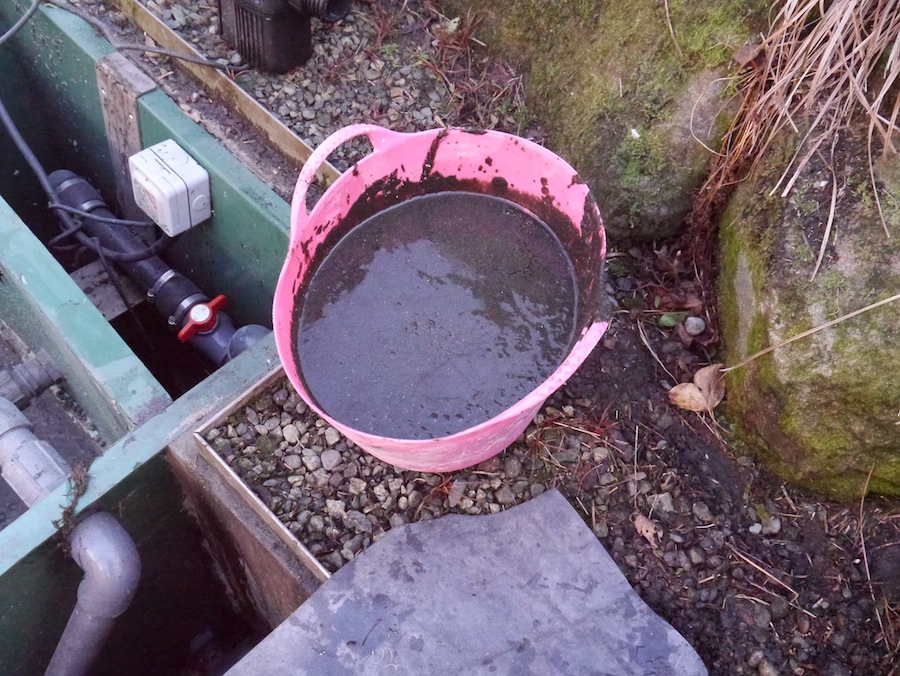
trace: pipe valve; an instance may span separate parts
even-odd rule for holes
[[[218,322],[218,312],[223,309],[227,301],[226,297],[220,294],[210,301],[198,303],[191,307],[187,315],[187,321],[178,333],[178,340],[183,343],[188,341],[198,333],[205,333],[215,328]]]

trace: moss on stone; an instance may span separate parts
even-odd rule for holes
[[[573,164],[595,193],[611,235],[663,236],[672,233],[689,206],[690,194],[705,174],[707,153],[692,137],[671,139],[673,117],[688,118],[694,110],[679,99],[698,77],[712,91],[700,92],[714,98],[725,88],[723,83],[702,75],[730,63],[732,53],[765,26],[768,1],[711,0],[703,3],[675,0],[668,3],[677,46],[668,29],[664,5],[654,0],[634,0],[627,2],[512,0],[503,4],[483,0],[451,1],[460,13],[470,8],[483,19],[479,35],[492,49],[513,60],[524,71],[529,109],[535,112],[545,128],[550,146]],[[719,101],[695,129],[715,146],[730,118]],[[634,143],[632,128],[640,134],[640,142]],[[667,151],[677,145],[682,146],[673,154]],[[677,127],[688,122],[679,118]],[[694,151],[685,155],[683,146]]]
[[[727,408],[737,434],[769,468],[789,480],[835,498],[858,498],[870,468],[875,467],[870,490],[900,495],[900,429],[897,425],[900,396],[896,365],[900,359],[900,350],[894,337],[896,310],[888,308],[847,321],[781,348],[730,374]],[[768,157],[760,166],[760,172],[737,190],[722,222],[720,304],[726,363],[734,363],[762,347],[774,344],[894,292],[900,284],[900,244],[885,239],[871,206],[848,189],[839,205],[838,233],[818,275],[811,281],[812,261],[791,259],[798,246],[798,235],[809,225],[793,201],[759,197],[768,193],[770,179],[764,174],[778,164]],[[838,167],[848,175],[865,170],[858,144],[846,147]],[[741,299],[734,290],[742,275],[752,279],[752,292]],[[820,168],[813,163],[798,184],[806,190]]]

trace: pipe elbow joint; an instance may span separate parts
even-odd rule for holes
[[[85,575],[78,589],[78,604],[85,611],[96,617],[115,618],[127,609],[137,589],[141,572],[141,564],[137,547],[128,533],[113,516],[105,512],[98,512],[87,517],[75,527],[70,537],[72,557],[83,570]]]

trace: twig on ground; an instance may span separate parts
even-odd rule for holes
[[[666,367],[659,358],[656,353],[650,345],[643,328],[643,323],[638,320],[637,325],[641,340],[654,359],[668,376],[672,379],[673,383],[677,384],[678,380]]]
[[[783,588],[790,592],[793,596],[792,601],[796,601],[799,597],[799,593],[767,570],[758,562],[748,555],[743,553],[732,545],[728,544],[733,553],[764,575]]]
[[[881,614],[877,609],[877,602],[872,582],[865,543],[864,530],[864,513],[865,499],[874,469],[874,465],[872,465],[867,476],[862,492],[860,503],[858,524],[860,547],[869,593],[875,609],[876,616],[882,636],[887,638]]]
[[[681,49],[676,36],[672,22],[668,0],[664,0],[664,6],[667,26],[673,41],[674,46],[679,58],[684,58],[684,55]]]

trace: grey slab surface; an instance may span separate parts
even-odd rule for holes
[[[394,529],[359,557],[342,568],[305,603],[228,672],[228,676],[376,674],[571,674],[700,676],[708,672],[688,642],[639,598],[597,539],[559,492],[552,490],[524,504],[493,516],[451,516]]]

